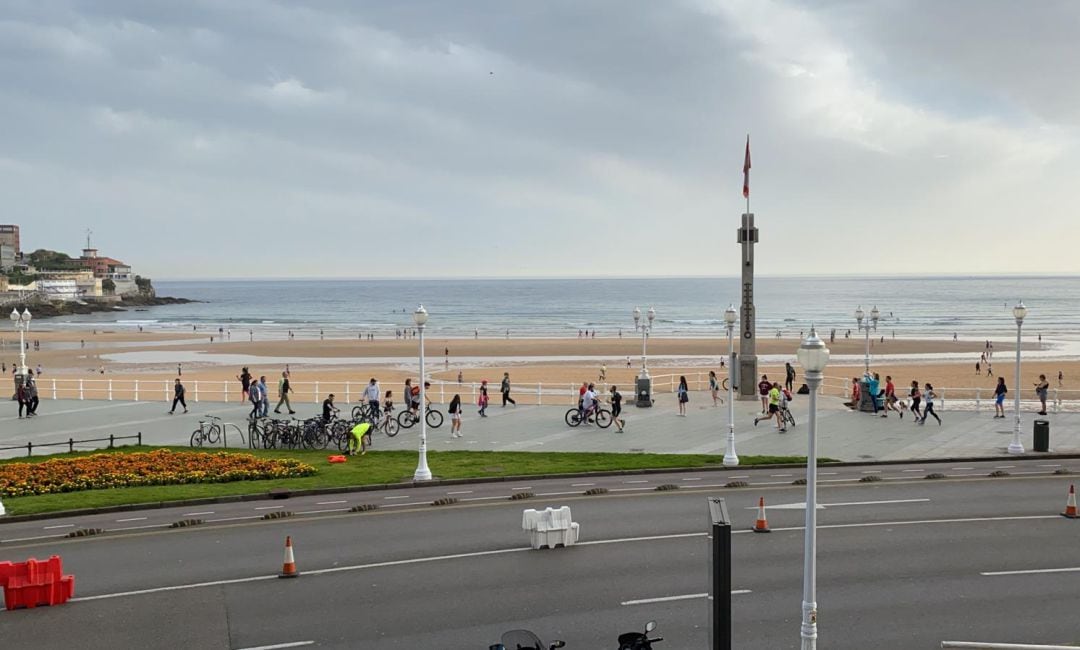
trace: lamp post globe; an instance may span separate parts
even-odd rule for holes
[[[420,304],[413,314],[413,319],[419,330],[420,401],[419,414],[421,424],[418,465],[414,473],[414,481],[426,481],[432,479],[432,474],[427,463],[426,426],[427,415],[425,381],[424,336],[425,326],[428,319],[428,311]]]
[[[639,307],[635,307],[632,313],[633,318],[635,326],[635,330],[639,329],[642,313]]]
[[[856,318],[860,330],[862,326],[862,321],[864,320],[865,314],[860,304],[854,313],[854,317]]]
[[[734,421],[733,376],[734,364],[732,360],[733,354],[733,333],[738,314],[734,305],[730,303],[724,314],[724,320],[727,332],[729,369],[728,378],[728,425],[729,429],[727,443],[727,447],[723,461],[724,466],[736,466],[740,463],[735,448]]]
[[[1021,333],[1023,321],[1027,314],[1027,309],[1021,300],[1012,311],[1017,326],[1014,403],[1014,425],[1013,438],[1007,449],[1010,454],[1024,454],[1024,448],[1020,436],[1020,392],[1021,370]]]
[[[656,316],[656,310],[652,307],[650,307],[647,313],[647,317],[649,322],[649,326],[651,327]]]
[[[797,358],[804,371],[804,376],[809,388],[808,442],[806,493],[806,519],[804,535],[804,572],[801,627],[800,632],[802,650],[816,650],[817,632],[816,571],[816,504],[817,458],[816,445],[817,395],[830,354],[824,342],[817,335],[812,326],[810,333],[797,350]]]
[[[875,329],[877,328],[877,324],[880,318],[880,313],[878,309],[875,304],[870,313],[870,317],[872,322]]]
[[[20,319],[20,315],[17,308],[13,308],[12,312],[10,314],[10,319],[13,323],[17,323]]]

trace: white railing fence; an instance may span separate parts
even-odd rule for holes
[[[39,397],[53,399],[143,401],[171,401],[173,397],[173,382],[168,380],[43,378],[38,381]],[[297,403],[319,403],[331,392],[340,403],[351,404],[360,400],[367,381],[320,381],[291,382],[290,400]],[[513,383],[511,396],[517,403],[540,405],[577,404],[580,383],[542,382],[533,384]],[[939,387],[934,389],[938,396],[937,410],[981,411],[993,409],[993,394],[991,389]],[[184,382],[187,400],[193,402],[239,402],[243,400],[238,382],[223,380],[189,380]],[[447,404],[456,393],[469,403],[476,404],[482,386],[476,382],[458,382],[433,380],[428,396],[434,403]],[[708,391],[708,372],[697,372],[684,375],[652,375],[654,394],[675,393],[680,376],[685,376],[691,391]],[[1046,407],[1053,412],[1080,412],[1080,390],[1051,388]],[[825,377],[821,394],[850,398],[850,380],[838,377]],[[1022,411],[1037,411],[1041,404],[1032,394],[1021,399]],[[488,383],[489,400],[492,404],[501,403],[500,384]],[[401,403],[403,386],[395,383],[380,386],[381,391],[393,389],[395,402]],[[611,385],[607,382],[594,382],[599,393],[606,395]],[[270,400],[277,403],[277,382],[269,386]],[[621,390],[625,396],[634,394],[634,386],[628,382]],[[907,388],[898,386],[899,396],[904,399]],[[1005,404],[1006,410],[1011,410],[1013,401],[1010,397]],[[797,378],[796,387],[802,384]]]

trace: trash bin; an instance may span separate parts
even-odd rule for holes
[[[650,407],[654,404],[651,395],[651,378],[647,377],[639,377],[636,379],[635,392],[635,405],[639,407]]]
[[[1049,420],[1036,419],[1033,425],[1033,450],[1037,452],[1049,452]]]
[[[859,383],[860,389],[860,399],[857,407],[859,411],[866,412],[875,412],[874,400],[875,396],[873,389],[877,383],[875,381],[873,387],[870,382],[861,379]]]

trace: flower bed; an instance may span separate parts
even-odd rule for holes
[[[97,454],[73,459],[54,459],[38,463],[20,462],[0,464],[0,496],[11,497],[122,487],[203,483],[218,483],[251,480],[293,478],[313,475],[318,472],[313,466],[290,459],[262,459],[250,454],[222,452],[216,453],[178,452],[163,449],[142,453]]]

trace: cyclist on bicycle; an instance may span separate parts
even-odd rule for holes
[[[594,413],[598,405],[596,397],[595,388],[594,384],[589,383],[585,392],[582,396],[581,404],[582,416],[581,418],[583,422],[589,422],[588,418]]]
[[[324,424],[329,424],[337,415],[339,411],[334,405],[334,394],[329,394],[327,399],[322,404],[322,420]]]

